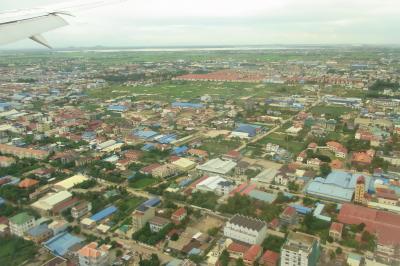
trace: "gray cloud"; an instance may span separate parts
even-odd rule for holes
[[[400,44],[400,35],[396,34],[400,19],[400,1],[394,0],[283,0],[204,0],[200,1],[186,0],[149,0],[145,1],[129,0],[125,3],[100,8],[77,14],[77,18],[69,19],[71,25],[67,27],[45,34],[50,42],[57,47],[102,45],[107,46],[130,46],[195,45],[274,44],[278,43],[297,44],[339,44],[343,43],[390,44]],[[0,10],[15,8],[26,8],[62,1],[38,0],[2,0],[0,4]],[[6,47],[26,48],[38,47],[29,41],[23,41]]]

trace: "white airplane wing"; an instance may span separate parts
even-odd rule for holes
[[[0,12],[0,45],[7,44],[24,39],[29,38],[47,47],[51,48],[50,46],[41,34],[67,25],[69,23],[61,16],[63,15],[72,16],[73,12],[81,10],[88,9],[116,2],[121,2],[126,0],[98,0],[96,1],[78,1],[44,7],[28,9],[26,10],[14,10],[6,12]]]

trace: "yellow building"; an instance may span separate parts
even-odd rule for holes
[[[355,191],[354,202],[361,204],[366,204],[365,191],[365,180],[364,176],[360,176],[359,178],[358,176],[357,182],[355,187]]]

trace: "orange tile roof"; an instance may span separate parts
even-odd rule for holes
[[[34,186],[40,182],[34,179],[28,178],[27,178],[23,180],[19,183],[18,187],[19,186],[21,188],[29,188],[33,186]]]

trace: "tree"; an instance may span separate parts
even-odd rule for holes
[[[221,254],[219,258],[219,260],[221,264],[221,266],[228,266],[230,258],[229,252],[226,250],[224,250]]]
[[[331,172],[332,170],[329,164],[325,163],[323,163],[320,167],[320,174],[323,178],[324,177],[328,176]]]
[[[336,252],[337,256],[338,255],[342,254],[342,248],[341,247],[337,247]]]
[[[157,266],[161,265],[160,261],[157,255],[153,253],[150,258],[151,259],[146,260],[142,260],[142,258],[139,263],[140,266]]]
[[[245,266],[245,265],[242,258],[240,258],[236,260],[236,266]]]
[[[117,248],[116,255],[117,257],[121,257],[123,254],[122,250],[118,249]]]

